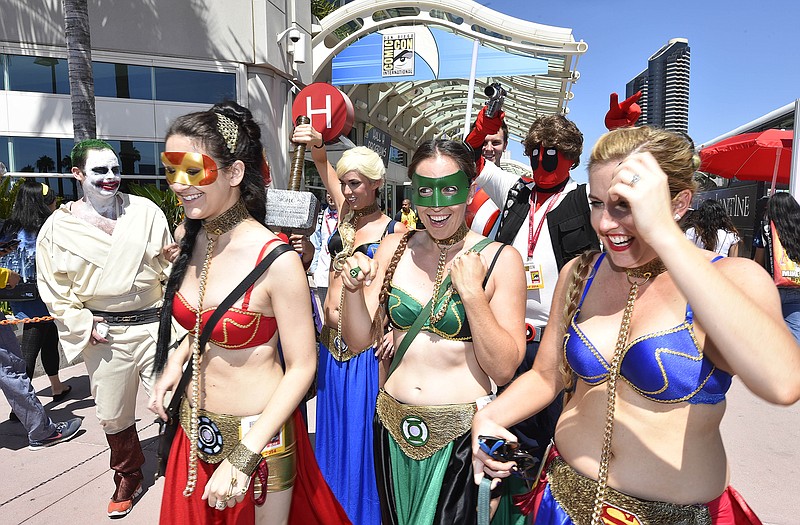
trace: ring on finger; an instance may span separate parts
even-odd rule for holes
[[[359,266],[355,266],[355,267],[351,269],[349,273],[352,278],[357,278],[357,277],[362,270]]]
[[[223,510],[228,507],[227,506],[227,502],[223,500],[219,500],[218,499],[214,507],[217,510]]]
[[[631,179],[630,183],[630,186],[634,186],[637,182],[641,180],[641,178],[639,174],[634,174]]]

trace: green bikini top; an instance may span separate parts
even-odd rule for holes
[[[429,318],[420,329],[435,334],[445,339],[459,341],[472,341],[471,333],[463,304],[458,293],[454,291],[449,299],[444,294],[431,310],[438,311],[443,305],[443,301],[448,300],[444,316],[431,327]],[[387,315],[390,325],[394,328],[405,331],[409,329],[425,306],[405,291],[392,284],[389,293],[386,305]],[[485,288],[494,266],[504,246],[497,250],[490,264],[481,287]]]

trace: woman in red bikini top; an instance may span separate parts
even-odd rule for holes
[[[155,369],[161,372],[149,406],[164,419],[164,394],[176,390],[185,363],[191,359],[196,373],[184,394],[180,425],[170,451],[160,523],[319,523],[315,518],[297,514],[290,502],[301,492],[305,429],[296,411],[312,381],[316,363],[314,330],[306,276],[298,256],[282,253],[215,326],[201,355],[198,337],[216,307],[270,251],[282,243],[265,225],[265,164],[259,129],[249,110],[232,102],[177,118],[168,131],[162,161],[170,187],[182,202],[186,219],[176,234],[181,246],[166,291]],[[188,337],[168,355],[170,315],[188,331]],[[254,493],[253,481],[261,476],[260,492]],[[262,505],[255,505],[262,491],[269,493]],[[278,349],[279,332],[292,335],[283,338]]]

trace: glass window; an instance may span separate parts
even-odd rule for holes
[[[133,175],[137,174],[150,175],[156,175],[156,143],[143,141],[132,141],[108,140],[107,141],[117,153],[120,160],[121,173],[124,175]],[[157,164],[160,166],[160,159]]]
[[[133,99],[152,100],[151,67],[113,63],[93,62],[93,71],[96,96],[111,97],[127,99]]]
[[[155,75],[155,100],[213,104],[226,100],[236,100],[236,88],[235,75],[231,73],[208,72],[156,67],[154,71]]]
[[[68,157],[74,143],[71,139],[13,137],[10,139],[13,153],[13,171],[26,173],[69,173],[71,169],[71,163]],[[45,182],[51,187],[57,190],[58,194],[70,201],[78,197],[77,186],[72,178],[46,177],[39,176],[32,179],[41,182]],[[60,157],[61,163],[56,162]]]
[[[9,89],[15,91],[37,92],[41,93],[70,94],[69,85],[67,60],[47,57],[41,57],[14,55],[6,55],[8,67]]]
[[[12,171],[11,165],[9,161],[8,142],[8,137],[0,137],[0,161],[4,166],[6,171]],[[0,167],[0,172],[4,171]]]

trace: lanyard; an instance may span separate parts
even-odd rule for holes
[[[542,228],[548,214],[554,206],[562,192],[560,191],[552,196],[546,201],[548,204],[546,209],[535,231],[533,226],[535,213],[536,213],[536,201],[530,205],[529,224],[528,255],[528,259],[532,259],[534,250],[536,245]],[[538,194],[536,194],[534,188],[534,198],[538,200]]]

